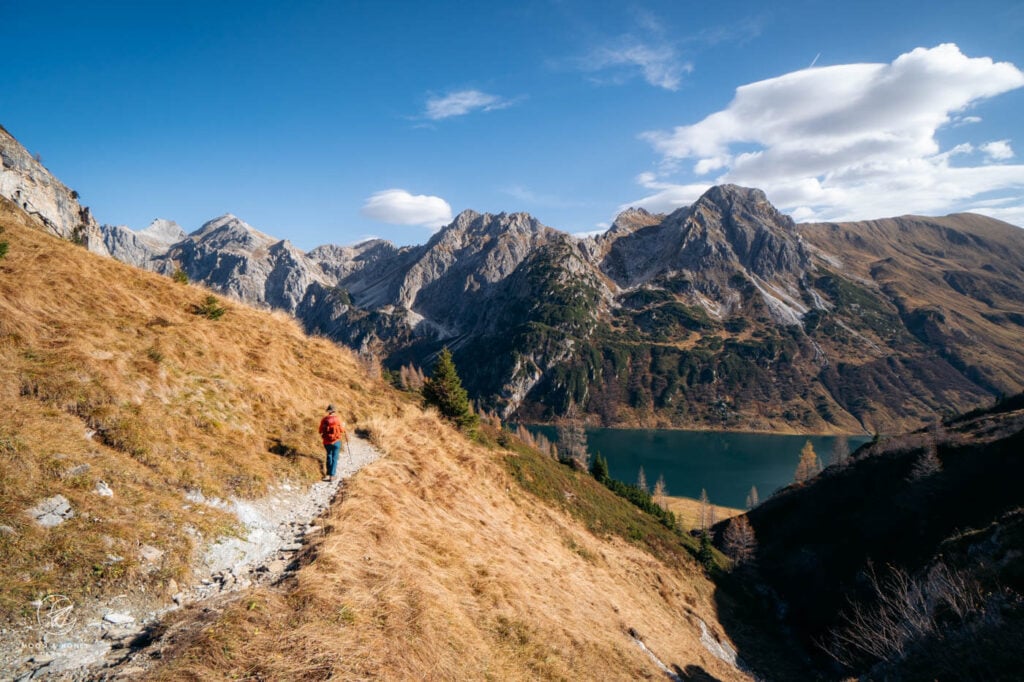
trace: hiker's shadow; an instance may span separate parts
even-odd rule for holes
[[[323,457],[305,452],[300,451],[291,446],[285,444],[278,438],[273,438],[267,450],[271,453],[285,458],[292,462],[297,462],[303,458],[310,459],[316,461],[322,470],[324,464]]]

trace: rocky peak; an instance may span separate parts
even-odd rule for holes
[[[683,239],[676,261],[678,265],[690,269],[719,265],[729,261],[735,261],[750,273],[769,279],[781,273],[793,273],[804,270],[810,260],[795,231],[794,220],[775,209],[761,190],[730,185],[723,185],[711,188],[690,207],[673,213],[666,222],[676,223],[683,234]]]
[[[599,239],[612,239],[635,232],[636,230],[658,224],[664,220],[665,216],[661,214],[653,214],[645,209],[637,207],[632,207],[623,211],[616,217],[611,226],[604,234],[600,235]]]
[[[260,248],[267,248],[279,240],[260,232],[248,224],[232,214],[228,213],[207,222],[189,236],[192,241],[203,244],[206,249],[213,249],[238,252],[250,252]]]
[[[78,241],[94,252],[109,255],[105,248],[99,226],[88,209],[78,202],[78,193],[68,188],[58,180],[10,134],[0,125],[0,194],[12,201],[50,233],[63,238]]]
[[[152,221],[147,227],[137,233],[141,237],[151,243],[169,246],[186,238],[187,234],[176,222],[169,220],[158,218]]]
[[[531,215],[521,212],[514,213],[482,214],[469,209],[460,213],[452,223],[437,233],[427,244],[428,251],[434,244],[443,244],[451,246],[469,246],[483,239],[507,237],[522,239],[529,239],[533,236],[550,230]]]

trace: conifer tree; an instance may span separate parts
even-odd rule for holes
[[[798,483],[803,483],[814,477],[820,470],[820,463],[818,457],[813,448],[812,442],[807,440],[801,451],[800,458],[794,476],[794,481]]]
[[[610,476],[608,468],[607,460],[598,452],[595,456],[591,465],[590,471],[595,480],[602,483],[608,480],[609,476]]]
[[[706,570],[711,570],[714,566],[714,556],[712,550],[712,545],[709,533],[705,530],[701,533],[700,546],[698,556],[698,560]]]
[[[478,424],[479,417],[471,411],[467,391],[463,388],[449,349],[445,346],[440,353],[431,378],[424,385],[423,390],[424,404],[437,407],[442,416],[456,424],[461,429],[470,430]]]

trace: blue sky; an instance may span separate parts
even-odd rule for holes
[[[729,181],[765,189],[771,201],[800,220],[838,220],[975,210],[1024,226],[1024,4],[1018,0],[962,2],[609,2],[574,0],[523,0],[518,2],[156,1],[117,2],[0,0],[4,83],[0,91],[0,122],[91,206],[98,221],[141,229],[156,217],[176,220],[187,232],[226,212],[303,248],[380,236],[401,244],[421,243],[460,210],[531,212],[547,225],[571,232],[598,231],[630,204],[664,212],[693,201],[709,185]]]

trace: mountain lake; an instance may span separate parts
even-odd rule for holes
[[[792,482],[802,448],[809,439],[823,466],[827,466],[831,461],[836,436],[818,436],[671,430],[619,429],[586,429],[590,455],[600,453],[607,459],[611,476],[626,483],[636,484],[640,467],[644,469],[649,490],[662,475],[669,495],[699,498],[703,488],[713,504],[743,509],[751,487],[756,486],[761,501],[779,489]],[[556,428],[547,426],[529,426],[531,430],[557,442]],[[851,453],[871,438],[864,436],[846,436]]]

